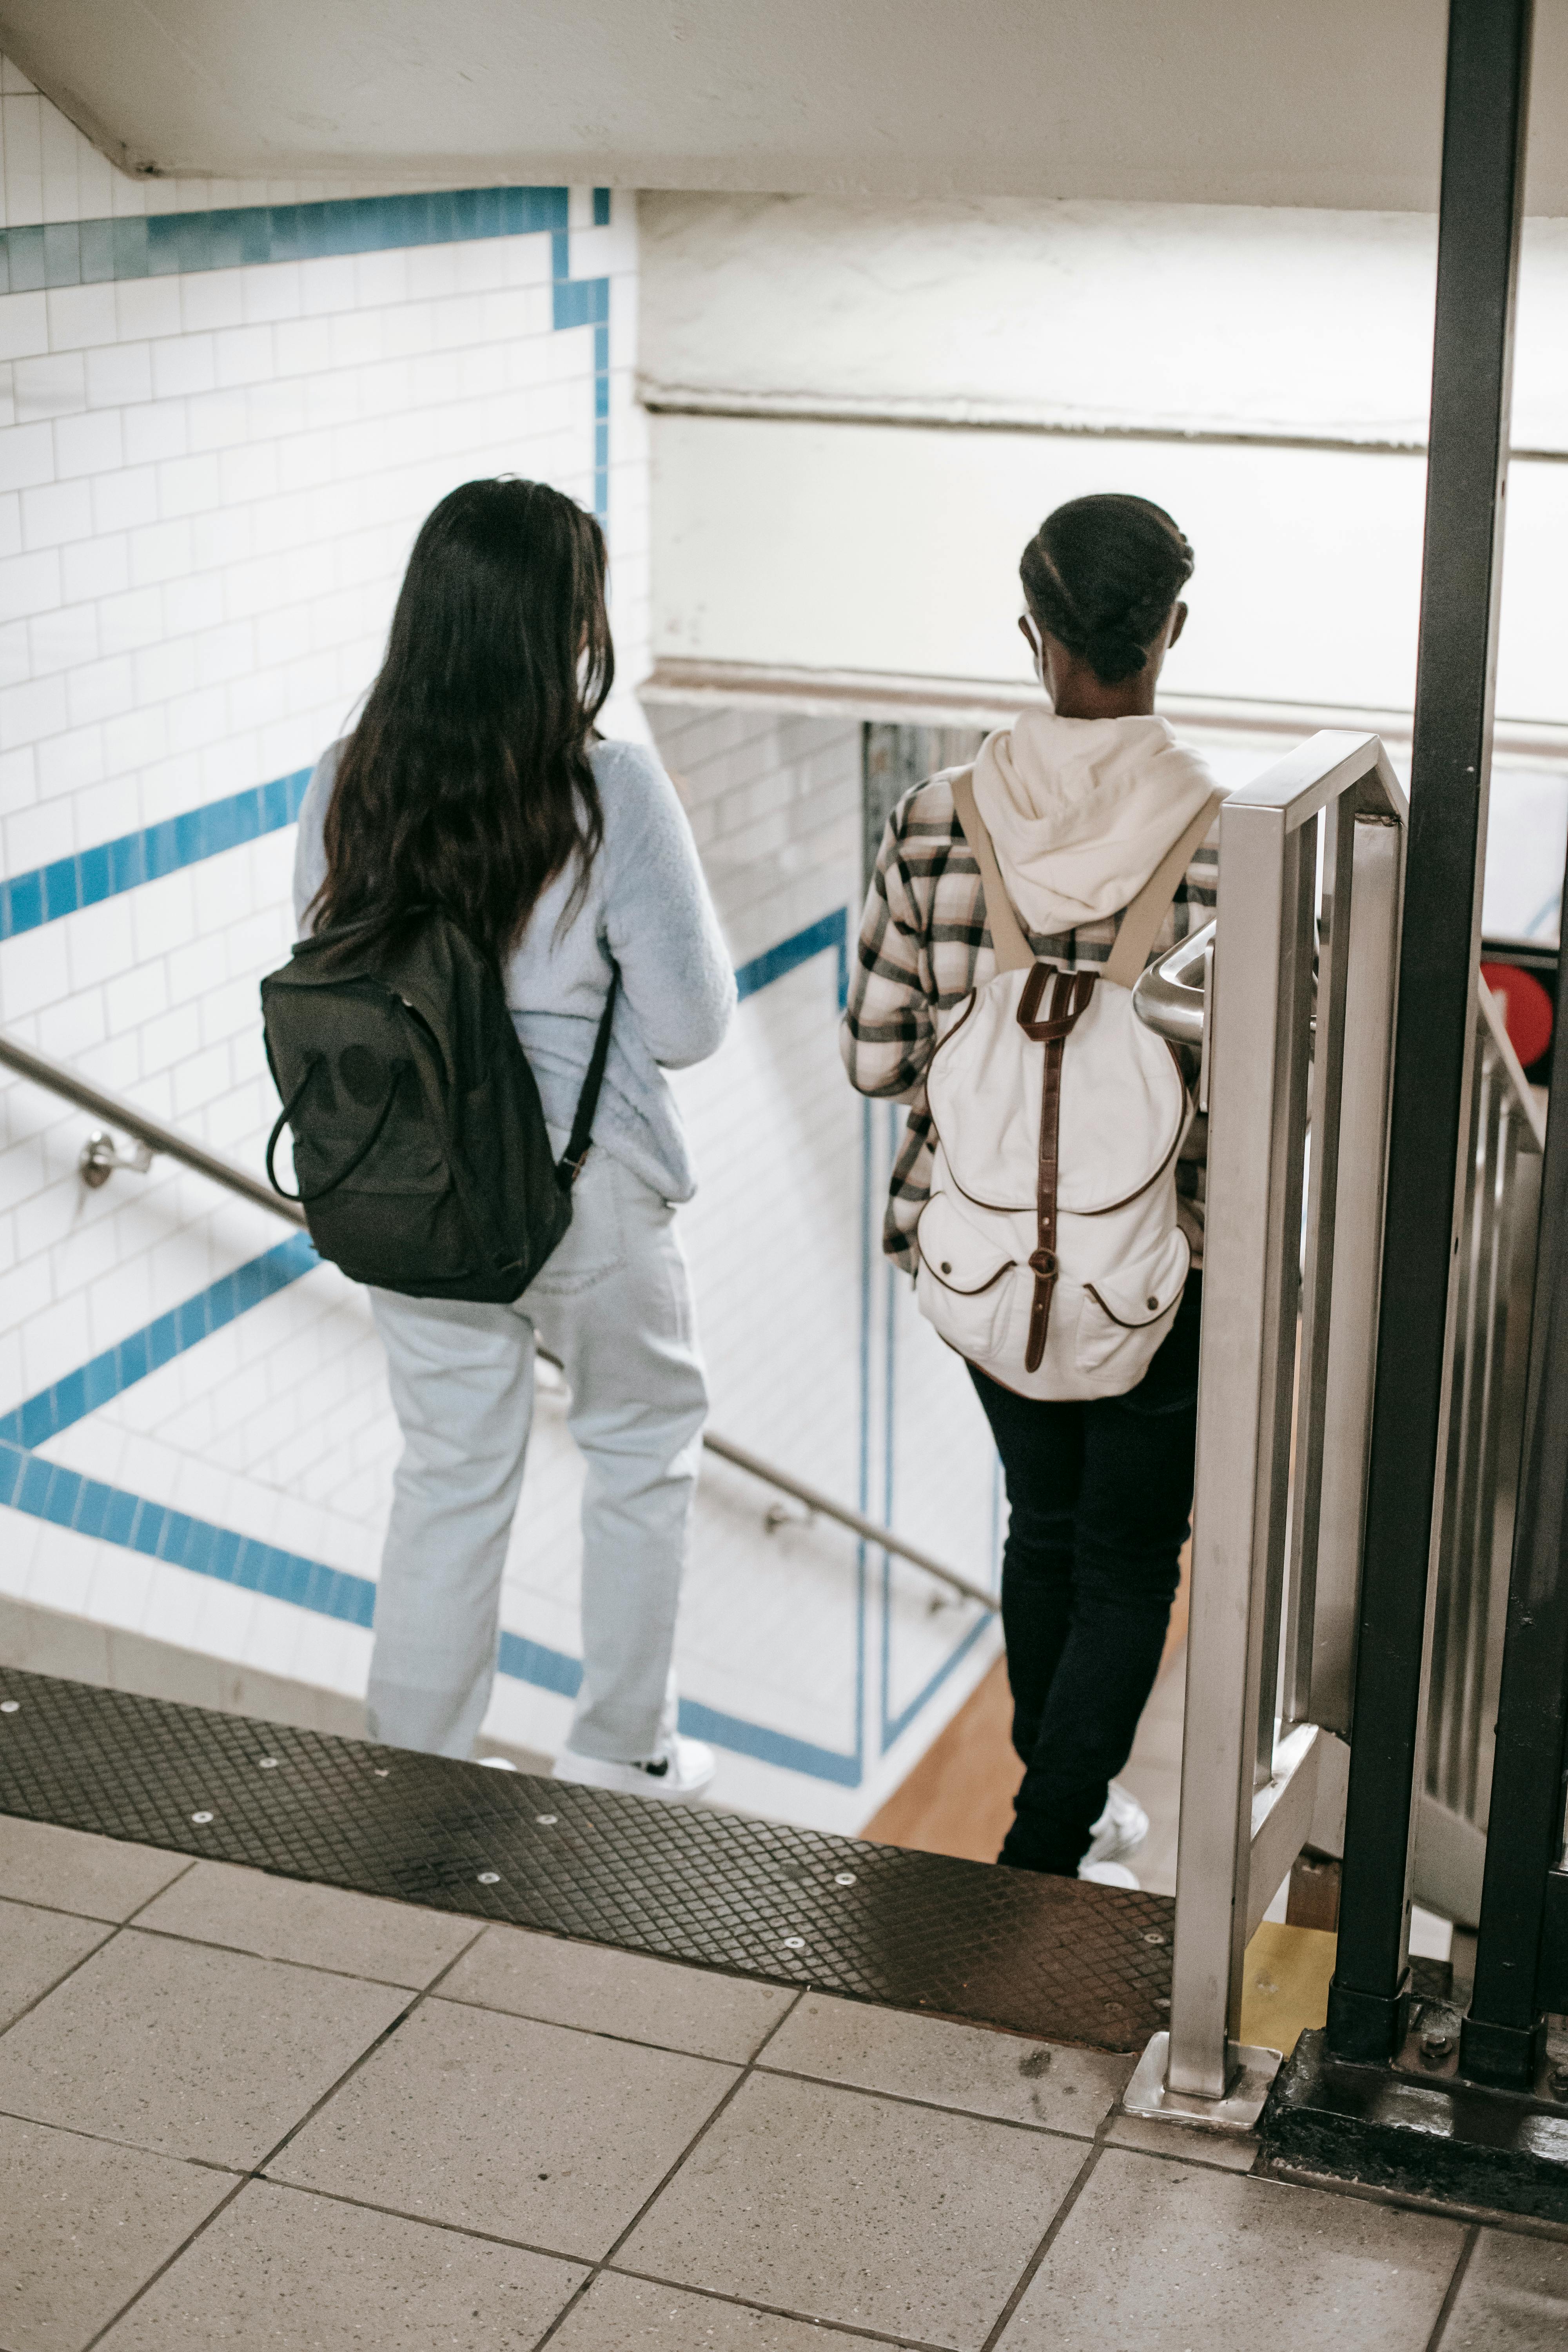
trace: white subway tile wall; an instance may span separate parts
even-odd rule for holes
[[[167,274],[32,285],[90,249],[26,232],[184,215],[191,236],[230,236],[233,213],[393,195],[392,188],[128,180],[0,61],[0,170],[11,286],[0,302],[0,1021],[9,1033],[254,1166],[277,1107],[261,1049],[256,984],[291,940],[288,883],[300,780],[371,680],[412,531],[438,496],[474,473],[539,474],[607,511],[621,679],[611,731],[647,730],[625,687],[646,669],[648,482],[643,419],[632,398],[637,299],[635,205],[586,190],[541,192],[540,225],[511,235],[468,224],[442,240],[210,267],[217,244]],[[342,1694],[363,1690],[371,1593],[396,1444],[374,1333],[353,1286],[321,1267],[235,1311],[212,1308],[226,1277],[279,1247],[278,1223],[164,1162],[88,1192],[76,1162],[91,1122],[22,1080],[0,1081],[0,1423],[19,1507],[0,1510],[0,1594]],[[896,1300],[875,1248],[889,1123],[847,1093],[834,1044],[844,942],[858,896],[859,730],[839,723],[665,708],[650,716],[684,792],[749,994],[726,1052],[680,1082],[705,1186],[685,1222],[712,1367],[715,1424],[986,1577],[997,1536],[991,1448],[960,1371]],[[681,1669],[695,1723],[721,1738],[728,1801],[845,1829],[867,1818],[995,1653],[994,1625],[969,1609],[930,1612],[931,1591],[823,1525],[767,1527],[770,1490],[716,1466],[705,1486],[684,1624]],[[548,1749],[562,1737],[575,1654],[578,1465],[547,1393],[509,1567],[493,1736]],[[185,1304],[206,1294],[207,1336],[194,1336]],[[205,810],[205,854],[185,829]]]

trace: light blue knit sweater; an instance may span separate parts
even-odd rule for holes
[[[584,898],[568,927],[560,928],[575,867],[556,877],[539,900],[504,974],[508,1006],[539,1085],[547,1123],[560,1131],[569,1129],[608,990],[612,956],[623,981],[594,1139],[670,1202],[689,1200],[696,1187],[683,1128],[664,1069],[688,1066],[711,1055],[722,1041],[736,1003],[735,977],[713,910],[689,824],[670,781],[649,751],[628,741],[605,741],[590,753],[604,810],[604,840]],[[294,911],[300,928],[326,872],[322,832],[339,749],[333,745],[316,766],[300,811],[294,873]]]

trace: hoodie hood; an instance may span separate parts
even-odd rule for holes
[[[1032,709],[985,740],[973,768],[974,796],[1017,913],[1035,935],[1056,935],[1102,919],[1128,905],[1218,786],[1205,762],[1176,743],[1166,721],[1153,715],[1086,721]]]

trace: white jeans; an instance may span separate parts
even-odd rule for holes
[[[571,1393],[568,1424],[585,1462],[582,1606],[584,1675],[567,1745],[584,1755],[623,1763],[650,1759],[674,1727],[673,1640],[707,1402],[686,1265],[668,1203],[607,1152],[593,1150],[574,1188],[573,1225],[529,1290],[510,1307],[417,1299],[373,1289],[372,1305],[386,1349],[392,1398],[404,1437],[376,1600],[368,1704],[370,1736],[393,1744],[467,1759],[486,1713],[496,1667],[500,1584],[533,1411],[534,1337],[563,1360]]]

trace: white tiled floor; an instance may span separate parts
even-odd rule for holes
[[[1568,2245],[1240,2175],[1237,2151],[1128,2133],[1114,2106],[1131,2061],[734,1979],[0,1818],[0,1999],[15,2017],[0,2038],[0,2345],[5,2352],[807,2352],[808,2345],[882,2343],[928,2352],[1230,2352],[1262,2342],[1277,2352],[1540,2352],[1568,2338]]]

